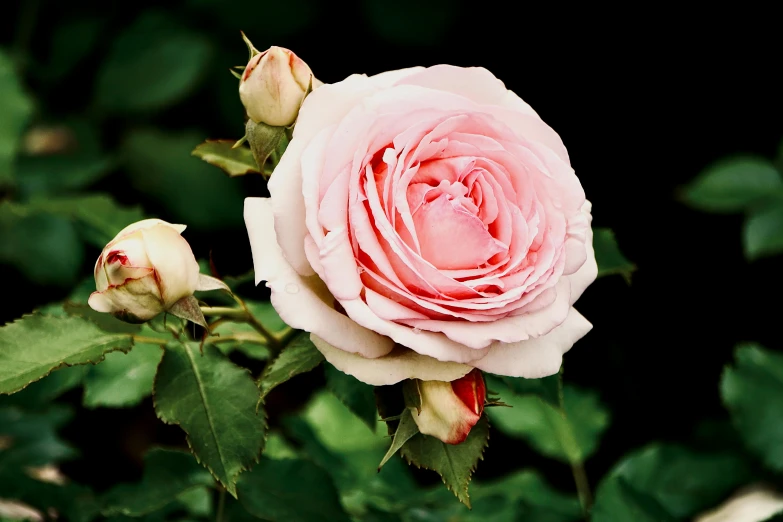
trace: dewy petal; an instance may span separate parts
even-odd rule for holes
[[[303,277],[296,272],[286,260],[277,242],[271,202],[266,198],[246,198],[244,214],[254,262],[256,283],[264,280],[272,291],[271,301],[278,314],[289,326],[313,333],[339,349],[359,353],[365,357],[373,359],[387,354],[392,350],[393,341],[364,328],[334,309],[333,298],[323,283],[317,276]]]
[[[406,379],[416,378],[426,380],[452,381],[464,376],[474,368],[468,365],[441,361],[420,354],[398,345],[389,353],[381,357],[373,359],[368,359],[356,354],[347,352],[333,346],[313,333],[311,339],[327,361],[341,371],[356,378],[361,381],[374,386],[392,385]]]
[[[182,298],[192,295],[198,286],[199,266],[188,243],[177,231],[170,227],[161,225],[157,225],[152,227],[141,230],[148,258],[157,275],[157,281],[166,308],[171,306]]]
[[[481,359],[472,363],[476,367],[487,372],[506,376],[530,378],[541,378],[557,373],[562,363],[562,355],[572,347],[574,343],[585,335],[591,330],[592,326],[581,314],[572,308],[565,321],[559,326],[544,336],[515,343],[496,343],[490,346],[488,354]]]

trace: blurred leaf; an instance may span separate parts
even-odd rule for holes
[[[12,179],[12,173],[13,163],[21,140],[22,134],[33,111],[33,106],[32,102],[23,89],[11,58],[0,48],[0,113],[2,117],[0,121],[0,186],[9,184]]]
[[[233,149],[234,141],[230,140],[209,140],[199,145],[192,151],[192,155],[197,157],[210,164],[220,168],[230,176],[239,176],[250,173],[260,173],[260,169],[256,163],[252,153],[249,148],[242,146]]]
[[[95,519],[99,512],[100,507],[94,495],[88,488],[73,483],[69,483],[62,486],[33,479],[21,470],[14,470],[10,473],[0,471],[0,487],[3,497],[17,499],[45,513],[58,513],[61,519],[70,522],[89,522]]]
[[[375,398],[373,386],[364,383],[358,380],[354,377],[346,374],[337,369],[329,363],[324,363],[324,368],[326,380],[326,387],[337,397],[374,432],[376,428],[378,420],[378,416],[376,410]]]
[[[498,376],[490,374],[485,374],[485,378],[487,389],[499,394],[498,390],[506,388],[514,394],[519,396],[534,395],[555,407],[559,407],[559,395],[558,374],[538,379],[529,379],[512,377]],[[503,401],[504,397],[501,395],[499,400]]]
[[[229,227],[239,227],[243,225],[243,205],[244,195],[239,184],[226,176],[215,175],[215,168],[190,155],[193,147],[204,139],[200,133],[192,132],[173,134],[151,129],[130,132],[122,146],[122,154],[130,173],[130,182],[138,190],[153,198],[171,213],[169,221],[181,222],[200,229],[211,230]]]
[[[278,333],[288,328],[284,321],[280,317],[277,312],[269,301],[245,301],[250,313],[264,325],[264,327],[274,333]]]
[[[363,0],[364,11],[373,30],[385,39],[397,44],[409,46],[424,46],[437,44],[443,40],[449,28],[456,20],[458,11],[455,7],[453,0],[399,0],[392,2],[381,0]]]
[[[65,367],[52,372],[45,378],[31,384],[23,390],[12,395],[0,396],[0,406],[13,405],[26,409],[38,409],[44,407],[64,393],[81,385],[86,374],[87,367],[80,365],[71,367]]]
[[[263,400],[269,392],[277,386],[287,381],[296,375],[310,371],[320,364],[324,359],[322,355],[310,340],[308,333],[302,333],[297,336],[280,354],[271,365],[268,365],[258,382],[261,391],[259,402]]]
[[[182,26],[179,19],[159,11],[146,11],[113,41],[108,55],[98,75],[94,94],[95,102],[102,110],[114,113],[148,112],[162,109],[184,98],[196,88],[207,70],[212,54],[212,48],[207,38]]]
[[[611,474],[602,481],[597,489],[595,503],[591,512],[591,522],[675,522],[675,518],[662,507],[652,496],[639,491],[632,486],[621,476]]]
[[[507,388],[503,389],[493,382],[493,391],[499,392],[503,401],[512,408],[493,408],[488,411],[488,415],[498,429],[508,435],[525,439],[541,454],[568,463],[581,463],[591,456],[598,446],[600,438],[609,423],[609,412],[599,401],[597,393],[565,385],[563,397],[565,414],[558,408],[536,396],[528,395],[516,395]]]
[[[685,189],[684,196],[687,203],[701,210],[715,212],[739,212],[758,202],[783,191],[783,180],[771,162],[763,158],[749,157],[737,157],[722,160],[704,170]]]
[[[274,522],[286,522],[294,520],[304,522],[332,522],[349,521],[350,519],[340,503],[338,493],[326,471],[309,461],[292,459],[274,460],[263,457],[250,472],[241,475],[237,485],[239,500],[249,512],[257,517]]]
[[[88,320],[100,327],[103,331],[111,333],[140,334],[143,329],[150,329],[147,325],[127,323],[107,313],[98,312],[90,307],[88,304],[74,303],[69,300],[60,305],[66,315],[75,316]],[[94,292],[95,288],[94,282],[91,286]],[[166,335],[166,340],[170,339],[170,335]]]
[[[30,212],[46,212],[71,218],[78,223],[80,232],[86,241],[99,248],[103,248],[117,233],[128,225],[143,218],[143,213],[139,207],[121,207],[107,194],[94,193],[89,195],[34,199],[27,203],[24,207]]]
[[[465,441],[456,445],[445,444],[437,438],[419,433],[407,441],[401,450],[401,454],[409,463],[421,468],[429,469],[438,472],[447,488],[455,494],[459,500],[469,508],[471,507],[470,496],[468,492],[468,486],[472,475],[487,445],[489,436],[489,423],[484,415],[473,428]]]
[[[783,471],[783,382],[783,354],[767,350],[756,344],[744,344],[737,347],[735,354],[736,364],[725,368],[720,385],[722,399],[730,413],[734,424],[749,449],[768,467],[777,471]]]
[[[582,519],[581,509],[578,500],[573,496],[565,495],[553,489],[533,470],[522,470],[489,482],[471,482],[471,510],[467,510],[460,504],[453,502],[453,497],[441,495],[439,490],[436,495],[430,495],[426,503],[409,510],[406,519],[411,522],[445,520],[452,522],[575,522]],[[428,517],[420,516],[424,512],[428,513]]]
[[[30,212],[26,207],[7,202],[0,203],[0,263],[6,263],[15,266],[29,279],[41,285],[67,286],[72,284],[76,279],[82,264],[84,255],[82,246],[73,224],[64,218],[49,214]]]
[[[105,20],[98,16],[91,16],[83,14],[61,22],[57,25],[52,34],[51,46],[46,66],[41,68],[41,75],[51,80],[59,79],[68,73],[90,54],[95,48],[99,48],[98,42],[101,32],[105,27]]]
[[[29,384],[49,374],[52,370],[65,366],[100,362],[106,353],[117,350],[128,351],[132,345],[132,337],[127,334],[116,334],[106,333],[89,321],[76,317],[59,317],[35,315],[27,315],[0,328],[0,393],[13,393],[20,390]]]
[[[212,489],[207,487],[199,487],[187,490],[177,496],[177,501],[184,506],[188,513],[196,517],[212,517],[213,509]]]
[[[752,477],[748,466],[739,456],[725,453],[699,453],[680,446],[655,444],[626,456],[611,472],[611,477],[619,477],[636,490],[655,499],[666,511],[678,519],[687,519],[717,504],[734,490],[750,481]]]
[[[378,467],[382,468],[385,463],[411,438],[420,432],[414,420],[410,408],[406,408],[403,412],[394,434],[391,446],[380,463]]]
[[[45,156],[20,157],[16,166],[16,176],[19,193],[22,198],[29,198],[37,195],[50,194],[57,195],[70,190],[86,187],[96,182],[110,172],[115,166],[115,161],[109,157],[103,156],[71,155],[51,155]]]
[[[188,444],[199,460],[232,495],[237,495],[235,486],[238,475],[258,460],[265,440],[266,425],[263,411],[257,414],[258,391],[248,371],[237,367],[212,345],[205,345],[201,355],[198,343],[179,344],[174,343],[167,346],[155,380],[155,409],[160,419],[167,423],[180,425],[188,436]]]
[[[25,412],[17,408],[0,408],[0,439],[9,438],[9,442],[3,443],[9,447],[0,449],[0,471],[16,470],[25,467],[38,467],[74,458],[78,453],[57,435],[57,431],[73,417],[71,409],[61,406],[53,406],[42,412]]]
[[[145,457],[144,475],[138,484],[119,484],[106,493],[103,500],[105,507],[103,511],[104,515],[114,515],[119,514],[136,517],[147,514],[162,508],[183,493],[199,486],[212,486],[214,483],[211,477],[189,453],[174,450],[152,449]]]
[[[146,344],[140,344],[127,354],[120,352],[107,354],[103,363],[90,369],[84,381],[84,392],[83,405],[88,408],[105,407],[126,407],[138,405],[146,397],[152,394],[153,383],[157,368],[163,353],[159,346]]]
[[[764,256],[768,256],[783,253],[783,204],[779,204],[753,210],[745,219],[743,234],[743,243],[745,255],[749,260],[754,260]]]
[[[594,228],[593,245],[598,266],[598,277],[615,274],[620,274],[630,283],[632,272],[636,270],[636,266],[625,258],[621,252],[618,245],[613,230],[606,228]]]
[[[298,457],[298,452],[285,438],[280,432],[272,431],[268,435],[264,451],[264,455],[266,458],[277,459],[290,459]]]

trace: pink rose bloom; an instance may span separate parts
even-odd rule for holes
[[[270,198],[247,198],[244,209],[258,281],[267,281],[274,307],[290,326],[311,332],[311,339],[332,365],[371,385],[388,385],[407,378],[454,381],[476,368],[495,374],[538,378],[558,372],[564,354],[592,325],[571,306],[598,274],[592,244],[590,207],[560,137],[530,107],[485,69],[439,66],[387,72],[375,76],[353,75],[335,84],[322,86],[307,97],[299,114],[293,138],[269,182]]]

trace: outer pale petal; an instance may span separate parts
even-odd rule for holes
[[[458,444],[465,440],[473,426],[478,422],[480,415],[471,410],[455,393],[450,382],[428,380],[421,383],[420,388],[422,402],[420,411],[413,411],[413,418],[421,433],[433,436],[448,444]]]
[[[384,356],[374,359],[368,359],[356,354],[350,353],[335,347],[316,335],[311,335],[311,339],[327,361],[343,372],[353,376],[361,381],[375,386],[390,385],[409,378],[416,378],[424,380],[452,381],[464,376],[472,370],[472,366],[451,362],[443,362],[420,354],[400,346],[396,346],[391,352]]]
[[[593,246],[593,232],[591,227],[587,232],[587,236],[585,244],[586,254],[586,260],[582,266],[573,274],[564,277],[569,280],[571,287],[571,304],[575,303],[587,287],[594,282],[597,276],[598,269]]]
[[[182,298],[192,295],[198,286],[199,268],[198,264],[187,241],[172,227],[160,225],[141,230],[146,248],[146,252],[152,266],[157,273],[161,295],[167,308]]]
[[[476,367],[487,372],[507,376],[530,378],[539,378],[551,375],[558,371],[562,362],[562,355],[570,349],[576,341],[583,337],[593,326],[578,312],[572,308],[566,320],[559,326],[546,335],[533,339],[516,343],[495,343],[489,349],[489,353],[483,358],[472,363]]]
[[[372,359],[388,354],[392,350],[393,341],[364,328],[334,309],[334,299],[317,276],[302,277],[288,263],[277,243],[271,201],[266,198],[246,198],[245,203],[245,220],[250,241],[256,275],[256,283],[265,280],[272,291],[271,301],[280,316],[288,325],[314,333],[331,344],[349,352],[355,352]]]
[[[130,319],[138,321],[145,321],[153,318],[163,311],[164,307],[161,301],[154,275],[151,274],[145,277],[127,281],[124,285],[110,287],[102,292],[94,292],[90,297],[88,302],[93,309],[100,312],[109,312],[116,315],[122,315]]]
[[[115,239],[142,229],[150,228],[157,225],[165,225],[170,227],[177,231],[180,235],[186,228],[186,225],[178,224],[172,224],[159,219],[145,219],[129,225],[120,231],[115,237]]]

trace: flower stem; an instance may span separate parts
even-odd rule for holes
[[[204,316],[217,316],[231,321],[247,323],[263,336],[269,348],[276,352],[280,351],[284,345],[270,332],[264,327],[262,323],[255,318],[246,305],[240,298],[232,294],[234,298],[240,306],[239,308],[229,307],[202,307],[201,310]]]
[[[150,344],[162,346],[168,343],[167,342],[166,339],[164,339],[143,336],[133,335],[132,338],[135,343]]]
[[[579,458],[569,458],[573,476],[584,519],[588,520],[593,501],[592,493],[583,463]],[[565,420],[568,428],[569,435],[572,439],[574,438],[570,423],[567,418],[564,401],[563,371],[561,367],[561,371],[558,374],[558,398],[560,413]]]
[[[217,510],[216,515],[216,522],[222,522],[223,520],[225,504],[225,500],[226,492],[225,488],[220,487]]]

